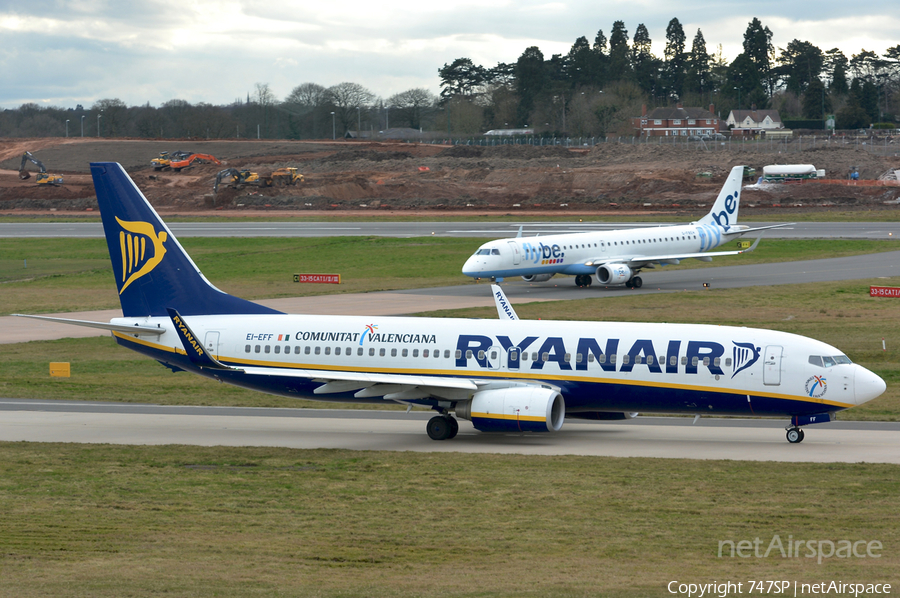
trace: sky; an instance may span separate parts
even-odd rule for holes
[[[567,53],[576,39],[584,35],[591,43],[601,28],[608,39],[614,20],[624,21],[630,40],[641,22],[648,28],[657,57],[663,54],[667,23],[677,17],[685,32],[688,50],[699,27],[712,54],[720,43],[729,62],[740,53],[744,30],[754,16],[772,31],[776,52],[794,39],[811,42],[824,51],[837,47],[849,58],[864,49],[880,54],[900,43],[900,17],[895,0],[873,0],[863,3],[829,0],[788,2],[725,0],[715,3],[686,0],[677,4],[655,0],[606,1],[570,0],[470,0],[363,2],[356,0],[285,1],[281,0],[154,0],[150,3],[105,0],[0,0],[0,108],[15,108],[25,103],[68,108],[80,104],[87,108],[100,99],[117,98],[129,105],[159,105],[171,99],[220,105],[246,98],[259,83],[266,84],[280,101],[296,86],[309,81],[327,87],[346,81],[359,83],[383,99],[412,88],[424,87],[436,95],[441,90],[437,69],[462,56],[488,68],[500,62],[514,62],[528,46],[538,46],[546,58]]]

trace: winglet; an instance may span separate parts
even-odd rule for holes
[[[175,309],[167,308],[167,311],[175,327],[176,332],[180,338],[185,351],[192,364],[201,368],[210,369],[241,371],[221,363],[205,350],[202,343]]]
[[[491,286],[496,308],[497,308],[498,314],[501,320],[519,320],[519,318],[505,295],[499,285],[493,284]]]
[[[523,231],[524,225],[520,225],[516,238],[521,238],[523,235]]]

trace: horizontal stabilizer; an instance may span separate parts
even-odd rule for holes
[[[73,325],[132,334],[139,334],[162,335],[167,331],[163,328],[135,325],[125,325],[63,318],[20,314],[10,314],[14,316],[22,317]]]

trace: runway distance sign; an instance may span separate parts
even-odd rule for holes
[[[870,286],[870,297],[891,297],[900,298],[900,288],[896,287],[890,287]]]
[[[341,283],[341,274],[293,274],[293,282],[304,283],[337,284]]]

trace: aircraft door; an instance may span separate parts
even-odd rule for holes
[[[507,352],[507,365],[508,369],[513,370],[518,370],[520,366],[520,361],[522,352],[520,348],[516,346],[509,348]]]
[[[218,358],[219,331],[208,331],[205,336],[205,341],[204,345],[207,351],[215,357]]]
[[[513,265],[519,265],[520,261],[520,249],[515,241],[508,241],[508,244],[512,252],[513,258]]]
[[[764,373],[764,385],[780,385],[781,379],[781,367],[783,346],[767,346],[765,350]]]
[[[494,346],[490,346],[486,352],[486,356],[489,370],[497,370],[501,369],[502,359],[504,352],[500,347]]]

